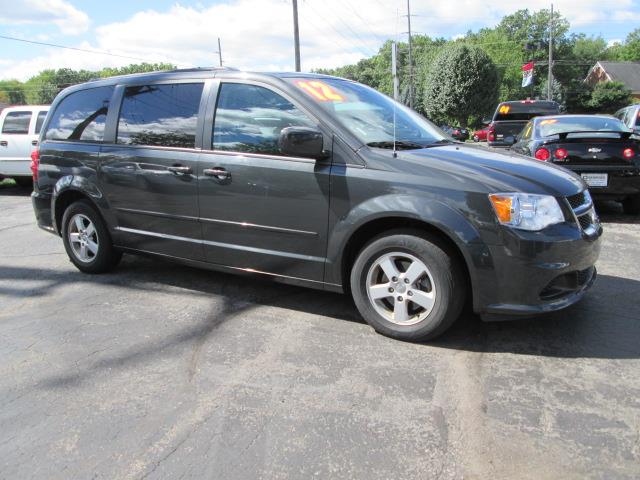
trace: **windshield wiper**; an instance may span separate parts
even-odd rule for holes
[[[448,145],[457,143],[448,139],[441,139],[439,140],[438,140],[423,146],[422,148],[426,148],[438,146]]]
[[[424,145],[415,142],[407,141],[395,141],[395,148],[398,150],[419,149],[424,148]],[[378,148],[390,149],[394,148],[394,141],[379,141],[377,142],[371,142],[367,143],[367,146]]]

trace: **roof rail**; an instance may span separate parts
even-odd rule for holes
[[[221,66],[223,67],[217,66],[213,66],[211,67],[194,67],[169,70],[172,72],[190,72],[218,70],[225,71],[238,71],[238,68],[229,67]]]

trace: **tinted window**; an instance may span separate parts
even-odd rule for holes
[[[199,107],[204,83],[179,83],[175,84],[138,86],[126,88],[119,119],[117,141],[124,144],[194,148]]]
[[[41,111],[39,112],[38,112],[35,129],[35,134],[39,134],[41,130],[42,126],[47,114],[47,111]]]
[[[104,130],[109,104],[114,87],[108,86],[82,90],[71,94],[64,98],[57,107],[48,125],[45,138],[52,140],[69,140],[99,142],[103,140]]]
[[[531,138],[533,125],[532,122],[528,122],[524,129],[523,130],[520,134],[520,139],[523,140],[527,140]]]
[[[2,129],[2,133],[9,134],[27,134],[32,113],[29,111],[15,111],[11,112],[7,112]]]
[[[222,83],[220,90],[215,117],[213,143],[213,149],[242,152],[269,154],[279,154],[277,143],[281,130],[286,127],[293,126],[315,126],[313,122],[302,112],[286,99],[267,88],[245,84]]]
[[[559,113],[559,105],[555,102],[531,101],[511,102],[500,104],[496,110],[494,117],[494,121],[517,121],[528,120],[534,117],[555,114]]]

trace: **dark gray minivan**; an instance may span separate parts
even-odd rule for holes
[[[231,272],[248,272],[303,286],[351,294],[364,319],[380,333],[410,341],[435,338],[454,322],[466,301],[471,300],[474,311],[489,319],[537,314],[560,309],[577,302],[594,282],[602,230],[586,186],[577,174],[515,154],[455,142],[424,118],[372,89],[348,80],[319,75],[294,73],[260,74],[224,69],[194,69],[109,78],[68,88],[58,95],[46,119],[38,150],[31,155],[34,181],[33,203],[39,226],[61,236],[70,259],[83,273],[102,273],[116,266],[123,252],[152,254],[196,266]]]

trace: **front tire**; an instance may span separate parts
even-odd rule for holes
[[[378,332],[393,338],[411,341],[423,341],[433,339],[445,332],[457,319],[466,301],[466,285],[460,262],[440,239],[419,231],[397,231],[387,233],[374,239],[364,247],[357,257],[352,269],[350,281],[352,294],[357,307],[364,319]]]
[[[80,200],[70,205],[65,211],[62,220],[62,235],[65,249],[72,263],[81,271],[87,273],[103,273],[112,270],[120,261],[122,253],[113,247],[111,238],[104,220],[92,204],[86,200]]]
[[[636,196],[628,197],[622,201],[623,209],[625,214],[631,214],[635,215],[640,214],[640,195],[634,195]]]

